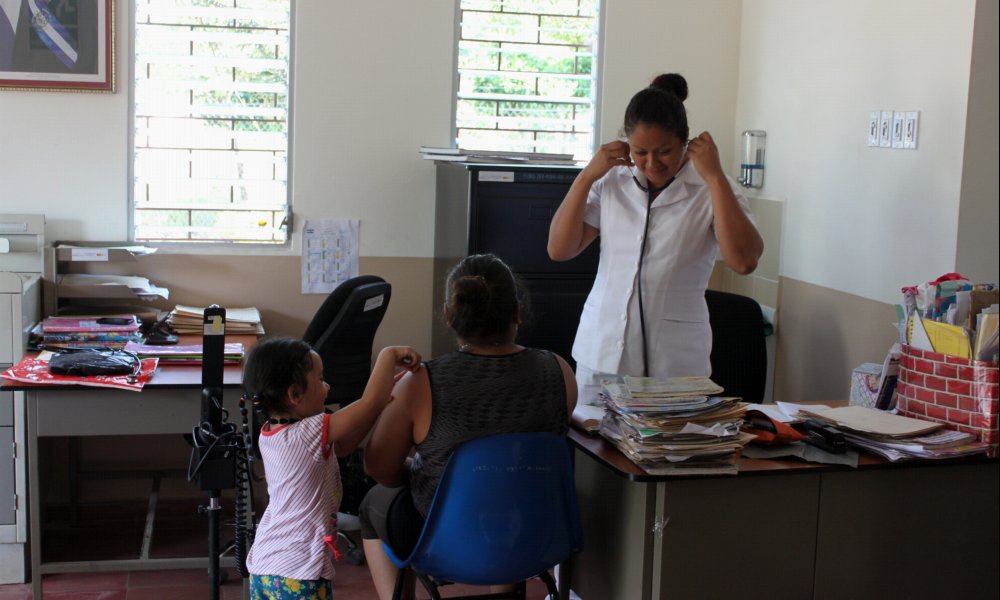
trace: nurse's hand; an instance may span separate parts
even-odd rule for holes
[[[694,165],[701,177],[707,181],[719,177],[725,177],[721,164],[717,147],[713,139],[706,130],[696,137],[690,140],[687,147],[687,155]]]
[[[596,181],[602,177],[612,168],[618,166],[631,166],[633,165],[630,155],[630,150],[629,146],[626,142],[619,140],[615,140],[601,146],[594,155],[591,160],[581,173],[583,175],[592,181]]]

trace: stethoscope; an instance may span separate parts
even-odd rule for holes
[[[637,269],[637,288],[641,335],[642,339],[643,377],[648,377],[648,357],[649,353],[644,312],[642,284],[642,270],[649,227],[651,208],[652,203],[657,196],[673,183],[676,178],[677,172],[661,187],[655,188],[643,185],[633,170],[629,167],[633,180],[639,189],[647,194],[647,202],[643,232]],[[682,147],[681,165],[678,169],[678,173],[685,163],[687,144]]]

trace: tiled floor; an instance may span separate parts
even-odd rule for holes
[[[168,570],[155,571],[91,573],[48,575],[44,577],[43,592],[44,600],[193,600],[210,598],[206,570]],[[333,595],[338,600],[377,600],[367,567],[338,563]],[[30,584],[0,585],[0,600],[32,600]],[[220,589],[220,600],[237,600],[242,598],[242,579],[232,576]],[[487,589],[456,585],[443,588],[442,595],[449,598],[460,594],[484,593]],[[545,596],[544,585],[537,581],[531,581],[528,588],[528,600],[542,600]],[[430,597],[418,586],[418,599],[426,599]]]
[[[69,512],[65,507],[49,506],[45,516],[43,558],[45,562],[134,559],[139,557],[147,508],[142,502],[81,504],[76,512]],[[210,598],[207,569],[185,570],[153,570],[126,572],[94,572],[46,575],[43,579],[43,600],[197,600]],[[206,519],[197,509],[204,499],[163,501],[156,513],[155,530],[149,550],[149,558],[172,558],[204,555],[206,547]],[[334,583],[334,595],[337,600],[378,600],[367,567],[351,565],[344,559],[336,565],[337,573]],[[234,569],[227,569],[228,581],[220,587],[220,600],[237,600],[243,597],[243,581]],[[0,585],[0,600],[32,600],[31,584]],[[452,584],[442,589],[442,596],[451,597],[462,594],[485,593],[488,589]],[[536,580],[528,583],[528,600],[545,599],[545,585]],[[231,528],[224,526],[220,532],[228,540],[232,536]],[[426,599],[430,596],[418,586],[417,599]]]

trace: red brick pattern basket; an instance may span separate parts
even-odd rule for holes
[[[1000,371],[996,362],[975,361],[919,349],[904,344],[900,359],[896,406],[900,415],[944,423],[947,428],[977,435],[979,440],[992,445],[990,454],[996,456],[1000,437],[998,430],[1000,406]]]

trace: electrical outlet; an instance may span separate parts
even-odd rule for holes
[[[869,113],[868,130],[868,147],[879,147],[879,129],[880,111],[873,111]]]
[[[905,113],[903,132],[903,148],[910,149],[916,149],[917,145],[919,118],[919,111],[909,111]]]
[[[879,130],[879,147],[891,147],[891,143],[892,111],[880,111]]]
[[[903,148],[904,140],[904,126],[905,112],[894,111],[893,116],[891,138],[891,147],[895,149]]]

